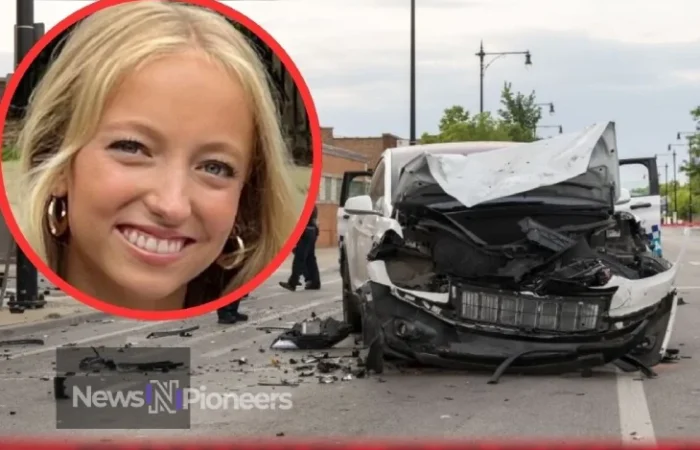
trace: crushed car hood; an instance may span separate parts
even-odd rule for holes
[[[620,178],[615,126],[613,121],[593,125],[579,132],[562,135],[549,139],[509,146],[492,150],[467,154],[430,152],[426,151],[409,162],[401,173],[394,203],[400,202],[400,198],[426,185],[437,184],[446,193],[468,208],[487,202],[529,192],[544,187],[555,186],[554,195],[566,197],[575,191],[575,197],[608,203],[612,208],[620,194]]]

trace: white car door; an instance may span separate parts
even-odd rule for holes
[[[373,173],[368,194],[372,200],[375,211],[382,215],[351,215],[345,241],[349,268],[350,283],[353,291],[358,289],[368,281],[367,262],[367,257],[375,241],[378,227],[385,213],[385,190],[386,180],[385,159],[381,159]]]
[[[341,189],[340,200],[339,207],[337,211],[337,233],[339,242],[342,242],[346,234],[348,223],[349,215],[345,212],[344,207],[345,201],[349,198],[354,196],[367,194],[369,184],[372,171],[349,171],[344,173]]]
[[[644,158],[624,159],[620,160],[620,175],[622,187],[628,189],[632,199],[624,204],[616,206],[616,210],[620,210],[630,212],[639,218],[650,239],[652,248],[657,254],[661,255],[661,219],[662,215],[659,177],[656,158]]]

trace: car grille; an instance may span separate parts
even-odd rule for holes
[[[600,296],[591,297],[550,297],[544,298],[515,293],[504,293],[500,291],[491,291],[465,285],[451,284],[450,289],[450,299],[462,319],[486,324],[517,328],[536,329],[557,332],[583,332],[597,330],[601,324],[603,315],[607,312],[610,300]]]

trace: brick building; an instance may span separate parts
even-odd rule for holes
[[[318,210],[319,238],[317,244],[318,248],[337,246],[337,218],[343,174],[347,171],[360,171],[367,170],[369,159],[362,154],[323,143],[322,174],[317,203]],[[369,184],[367,179],[365,185],[356,186],[353,190],[355,195],[364,193]]]
[[[380,136],[372,137],[338,137],[334,136],[334,127],[322,127],[321,129],[323,142],[331,146],[337,147],[361,154],[369,158],[368,164],[371,169],[375,167],[382,152],[389,148],[394,148],[399,146],[408,145],[407,141],[389,133],[384,133]]]
[[[331,247],[337,245],[337,218],[343,174],[347,171],[360,171],[374,168],[382,152],[389,148],[406,145],[406,141],[392,134],[387,133],[377,137],[334,137],[333,127],[322,127],[323,155],[323,169],[318,201],[320,235],[317,247]],[[370,180],[361,180],[355,179],[348,195],[360,195],[366,192]]]

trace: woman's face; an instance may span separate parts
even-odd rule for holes
[[[105,110],[97,131],[89,143],[76,154],[67,186],[70,235],[66,281],[102,300],[136,309],[172,309],[181,307],[186,284],[212,264],[221,253],[232,232],[240,196],[252,156],[255,132],[252,113],[240,84],[221,68],[193,51],[152,60],[127,78]]]

